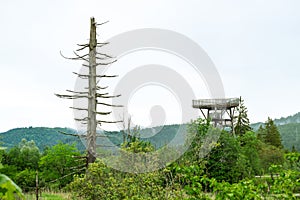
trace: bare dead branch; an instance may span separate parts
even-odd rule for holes
[[[88,109],[84,108],[70,107],[69,108],[77,110],[88,111]]]
[[[89,96],[85,95],[65,95],[55,94],[57,97],[67,99],[74,99],[85,98],[89,98]]]
[[[76,134],[68,133],[61,131],[57,131],[60,133],[66,135],[77,137],[80,138],[78,137],[83,137],[79,134]]]
[[[115,107],[123,107],[123,105],[114,105],[100,102],[97,102],[97,104],[108,106]]]
[[[74,118],[74,120],[79,121],[88,121],[89,118],[87,117],[85,117],[80,119],[78,118]]]
[[[75,52],[75,55],[78,57],[67,57],[63,55],[61,51],[60,50],[60,54],[63,58],[71,60],[84,60],[88,62],[88,60],[84,58],[83,57],[78,55],[77,53],[77,56]]]
[[[99,124],[104,123],[119,123],[124,121],[107,121],[101,120],[97,120],[97,123],[101,123]]]
[[[98,42],[97,45],[105,45],[109,44],[109,42]]]
[[[86,44],[80,45],[82,44],[76,44],[82,48],[80,48],[75,51],[80,51],[90,46],[88,45],[90,44]]]
[[[86,55],[81,56],[75,51],[72,52],[76,55],[76,56],[82,60],[84,60],[88,62],[90,61],[86,58],[85,57],[90,55],[88,54],[84,54]]]
[[[101,98],[116,98],[122,96],[120,95],[116,95],[108,96],[104,95],[100,95],[96,97]]]
[[[98,90],[102,89],[100,90],[104,89],[107,89],[109,87],[107,86],[104,87],[96,86],[97,91]]]
[[[75,72],[72,73],[83,79],[88,79],[89,75],[80,74]]]
[[[102,23],[97,23],[96,26],[100,26],[105,24],[109,22],[110,21],[106,21]]]
[[[113,112],[96,112],[96,114],[103,115],[108,115],[112,113]]]
[[[116,58],[114,57],[113,57],[107,54],[98,52],[95,54],[99,55],[104,56],[108,58]]]
[[[104,63],[97,63],[94,65],[92,65],[93,67],[98,66],[103,66],[112,64],[116,62],[118,60],[113,60],[115,61]],[[88,67],[90,67],[90,65],[83,64],[83,66]]]
[[[118,75],[98,75],[95,77],[100,78],[109,78],[118,77]]]
[[[103,95],[108,95],[110,93],[98,93],[97,92],[96,97]]]
[[[68,92],[78,94],[88,94],[88,92],[81,92],[69,90],[65,90]]]

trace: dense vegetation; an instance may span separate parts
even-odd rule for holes
[[[269,140],[269,135],[278,133],[265,134],[265,137],[258,137],[256,133],[250,131],[235,137],[225,131],[214,129],[205,121],[199,119],[192,122],[188,129],[190,132],[197,131],[197,132],[189,149],[180,159],[158,171],[143,174],[137,173],[124,173],[108,167],[104,164],[103,160],[99,160],[90,166],[86,174],[75,176],[75,179],[68,187],[75,196],[85,199],[201,199],[295,199],[295,193],[300,193],[300,154],[296,152],[287,152],[277,145],[276,141]],[[136,138],[132,145],[126,145],[122,146],[124,151],[137,152],[144,151],[146,152],[154,150],[149,144]],[[204,146],[203,139],[208,134],[220,134],[219,141],[210,143],[213,147],[211,151],[204,157],[200,156]],[[276,127],[270,118],[265,126],[264,131],[269,132]],[[153,164],[160,161],[158,159],[153,159]],[[135,168],[135,163],[127,167]]]
[[[188,133],[193,135],[192,142],[185,154],[176,161],[159,170],[148,173],[127,173],[118,171],[105,165],[105,160],[98,160],[89,166],[86,172],[85,164],[82,153],[78,149],[75,144],[70,145],[61,143],[45,148],[42,152],[33,141],[22,140],[19,144],[7,150],[2,150],[2,167],[0,172],[7,175],[22,188],[23,192],[33,191],[35,187],[35,178],[38,170],[40,187],[55,190],[66,190],[73,194],[74,198],[89,199],[263,199],[267,197],[272,199],[296,199],[295,194],[300,193],[300,153],[284,150],[277,127],[270,118],[257,132],[247,131],[242,134],[233,135],[228,132],[215,129],[206,121],[199,119],[186,126]],[[146,153],[155,151],[155,147],[148,141],[144,141],[139,138],[140,133],[135,135],[119,145],[124,152]],[[209,134],[220,134],[219,140],[205,145],[204,139]],[[153,159],[151,165],[159,165],[160,157]],[[205,156],[201,154],[209,145],[212,149]],[[132,168],[141,167],[136,163],[132,163],[128,167]],[[245,130],[243,127],[239,127],[235,130]],[[239,126],[248,125],[240,122]],[[123,156],[118,159],[128,159]]]

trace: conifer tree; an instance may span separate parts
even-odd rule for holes
[[[264,139],[265,143],[272,145],[279,148],[282,148],[283,146],[281,142],[281,137],[277,127],[272,119],[268,117],[268,119],[266,123],[265,124],[265,128],[266,134]]]
[[[236,122],[234,128],[234,133],[237,135],[244,135],[247,131],[251,131],[253,129],[250,126],[250,122],[248,116],[248,111],[245,105],[244,106],[244,101],[240,96],[240,102],[238,107],[237,108],[238,115],[236,117]]]

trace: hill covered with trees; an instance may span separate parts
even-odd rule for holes
[[[63,132],[73,134],[78,132],[74,129],[66,128],[62,128],[32,127],[26,128],[16,128],[0,134],[0,141],[2,141],[2,146],[10,148],[20,143],[23,138],[29,141],[33,140],[41,151],[48,146],[53,146],[60,141],[63,143],[68,144],[77,143],[78,149],[83,150],[85,149],[84,146],[79,138],[68,135],[61,134],[60,132]],[[294,115],[287,118],[280,118],[280,120],[275,119],[273,124],[277,125],[282,141],[283,147],[291,151],[293,147],[299,151],[300,151],[300,123],[295,123],[300,115],[300,112]],[[151,128],[141,129],[140,134],[141,140],[151,142],[155,148],[159,148],[168,143],[175,138],[177,132],[180,125],[165,125],[167,126],[160,127],[160,126]],[[109,135],[109,141],[118,146],[123,142],[123,132],[105,132],[105,135]],[[250,124],[254,131],[258,130],[260,126],[264,126],[264,123]],[[175,139],[174,143],[179,143],[185,139],[181,136]],[[187,125],[183,124],[181,128],[185,129]],[[100,145],[106,142],[99,140]],[[279,121],[282,125],[278,125]]]

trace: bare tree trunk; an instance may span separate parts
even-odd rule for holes
[[[92,16],[91,21],[90,33],[89,52],[89,76],[88,107],[88,116],[87,133],[88,159],[88,163],[92,163],[95,161],[96,151],[96,130],[97,126],[96,113],[97,109],[96,106],[97,106],[96,95],[97,91],[96,86],[96,49],[97,45],[96,34],[96,23],[94,18]]]
[[[75,99],[88,98],[88,108],[72,107],[71,108],[76,110],[87,111],[87,117],[81,118],[75,118],[75,120],[87,124],[87,130],[86,134],[72,134],[61,132],[66,135],[70,135],[75,136],[81,138],[86,138],[87,144],[87,148],[86,165],[88,168],[88,165],[96,160],[96,146],[97,148],[96,140],[99,135],[97,137],[97,124],[101,125],[103,123],[118,123],[123,121],[117,121],[97,120],[96,114],[103,115],[108,115],[112,112],[97,112],[97,104],[110,107],[123,107],[120,105],[115,105],[97,101],[97,98],[107,99],[108,98],[115,98],[121,95],[108,95],[108,93],[99,94],[99,89],[104,90],[108,87],[103,87],[97,86],[97,78],[113,78],[118,76],[116,75],[97,75],[96,66],[107,66],[117,61],[111,56],[104,53],[97,53],[97,48],[109,43],[97,43],[96,32],[97,26],[105,24],[106,22],[99,24],[98,25],[93,17],[90,20],[90,39],[88,44],[78,44],[79,48],[74,53],[76,57],[66,57],[60,53],[64,58],[72,60],[79,60],[84,61],[89,63],[82,65],[89,68],[89,74],[81,74],[74,72],[72,72],[80,78],[84,79],[88,79],[88,91],[76,91],[68,90],[66,91],[72,94],[54,94],[60,98],[71,99]],[[76,53],[86,49],[89,48],[89,53],[84,55],[80,55]],[[97,55],[101,58],[102,62],[97,63]]]

